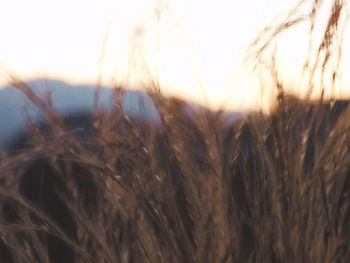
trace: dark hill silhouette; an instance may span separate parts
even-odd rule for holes
[[[60,114],[68,120],[70,116],[74,119],[79,117],[84,118],[92,112],[95,108],[95,87],[90,85],[70,85],[64,82],[56,80],[34,80],[27,83],[37,96],[44,99],[50,94],[53,108]],[[43,118],[42,111],[34,104],[21,92],[13,87],[10,86],[0,89],[0,150],[7,150],[12,145],[17,138],[22,136],[26,133],[28,120],[30,119],[39,124],[43,122]],[[159,115],[151,99],[144,92],[133,90],[125,90],[122,99],[123,110],[127,116],[143,121],[151,122],[155,122],[159,121]],[[100,87],[99,94],[99,102],[107,111],[111,111],[113,107],[113,90],[107,87]],[[234,112],[226,112],[225,115],[228,123],[231,123],[241,116]],[[194,103],[184,102],[188,108],[187,112],[191,116],[191,111],[196,108],[205,110],[205,108]]]
[[[17,136],[21,136],[25,133],[29,118],[38,124],[42,123],[43,119],[42,111],[19,91],[12,87],[6,87],[0,90],[0,149],[7,149],[10,143],[11,145]],[[83,117],[90,114],[95,108],[95,87],[86,85],[71,86],[61,81],[53,80],[44,81],[40,80],[35,80],[28,83],[31,89],[35,92],[37,96],[44,99],[49,93],[52,100],[52,106],[58,113],[67,118],[70,116],[79,116]],[[124,112],[129,116],[148,121],[156,121],[158,117],[157,112],[150,98],[142,92],[133,90],[126,90],[122,102]],[[108,112],[113,108],[112,89],[105,87],[101,87],[99,93],[99,102]]]

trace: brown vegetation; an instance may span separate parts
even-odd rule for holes
[[[350,109],[347,101],[319,101],[312,103],[308,100],[302,101],[285,95],[283,86],[277,75],[273,56],[267,55],[271,43],[283,31],[305,20],[310,21],[310,51],[303,73],[308,77],[309,96],[313,91],[317,80],[316,69],[321,68],[320,89],[324,89],[326,79],[333,85],[337,84],[339,64],[341,53],[340,21],[344,13],[344,1],[332,0],[330,16],[325,25],[324,36],[314,47],[312,38],[319,10],[325,1],[311,1],[301,0],[298,6],[279,24],[266,28],[253,44],[251,56],[258,66],[264,60],[269,60],[277,94],[276,106],[271,115],[253,114],[227,127],[222,114],[198,110],[191,119],[183,112],[184,106],[182,101],[167,99],[158,94],[151,94],[160,114],[160,125],[139,122],[124,116],[117,98],[113,113],[95,112],[88,123],[86,133],[78,136],[53,109],[22,87],[18,86],[28,97],[46,112],[47,125],[40,129],[34,126],[25,148],[10,155],[2,154],[0,161],[1,226],[0,247],[0,262],[257,262],[328,262],[350,262],[349,224],[350,216],[349,196],[350,192],[350,137],[349,125]],[[304,8],[305,3],[311,8]]]
[[[226,128],[222,114],[198,110],[192,119],[183,113],[184,102],[153,96],[163,122],[158,126],[129,119],[123,115],[117,101],[114,113],[95,112],[81,137],[74,133],[57,114],[49,113],[46,127],[38,128],[34,127],[25,147],[10,156],[3,155],[0,163],[1,183],[0,191],[2,204],[0,253],[2,262],[298,262],[345,262],[349,260],[348,225],[350,212],[348,203],[350,175],[347,102],[311,104],[286,96],[269,117],[257,114],[249,116]]]

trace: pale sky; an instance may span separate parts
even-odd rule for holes
[[[142,88],[150,78],[158,79],[164,93],[180,96],[216,108],[224,103],[230,108],[254,108],[260,103],[261,91],[254,78],[241,65],[245,49],[263,27],[274,20],[276,15],[296,4],[294,0],[248,0],[242,1],[222,0],[71,0],[13,0],[0,2],[0,78],[8,72],[13,73],[25,80],[44,77],[63,80],[73,84],[96,84],[100,75],[102,84],[107,85],[117,82],[121,82],[132,88]],[[282,75],[293,85],[297,85],[296,76],[306,50],[306,27],[300,26],[281,37],[281,46],[278,51],[281,58],[279,63],[283,69]],[[344,52],[344,61],[350,61],[349,52]],[[349,94],[347,90],[343,90],[341,94]],[[0,85],[7,79],[2,78]]]

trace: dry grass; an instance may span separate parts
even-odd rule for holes
[[[223,117],[220,113],[199,110],[192,119],[185,114],[183,102],[154,95],[154,100],[161,115],[161,125],[155,125],[132,120],[122,114],[117,99],[114,113],[94,113],[83,137],[78,136],[68,128],[59,116],[49,109],[44,133],[34,127],[29,140],[33,144],[10,156],[2,156],[0,167],[2,209],[0,253],[3,262],[345,262],[350,259],[348,242],[349,230],[347,223],[350,213],[348,198],[350,186],[349,132],[347,102],[311,104],[284,95],[283,104],[277,104],[272,116],[252,115],[225,128]]]
[[[277,94],[275,108],[269,117],[259,114],[252,115],[227,127],[221,112],[196,111],[192,119],[185,114],[184,103],[178,100],[165,98],[158,94],[150,94],[160,114],[161,124],[142,123],[126,117],[123,113],[117,95],[114,112],[110,113],[98,111],[91,115],[84,134],[79,135],[51,108],[50,104],[37,98],[22,82],[15,86],[46,112],[46,126],[40,129],[34,125],[26,147],[9,156],[2,154],[0,161],[0,188],[2,213],[0,219],[0,262],[243,262],[322,262],[350,262],[349,224],[350,216],[349,196],[350,190],[350,134],[348,102],[320,101],[312,103],[308,100],[302,101],[285,95],[283,85],[278,78],[273,56],[266,55],[273,40],[283,31],[305,20],[310,21],[310,37],[315,27],[318,11],[325,1],[313,0],[307,13],[301,13],[302,9],[296,8],[279,24],[266,28],[252,45],[252,57],[257,66],[268,56]],[[316,67],[321,67],[321,89],[328,77],[335,86],[339,63],[333,64],[334,60],[339,61],[341,55],[339,25],[345,6],[344,1],[334,0],[322,40],[313,47],[316,52],[305,65],[303,73],[308,74],[309,95],[314,91]],[[302,0],[300,6],[308,1]]]

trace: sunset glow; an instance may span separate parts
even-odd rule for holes
[[[228,108],[256,108],[261,100],[261,91],[257,84],[259,79],[251,74],[241,63],[248,45],[256,36],[258,32],[278,14],[294,5],[296,1],[286,1],[272,0],[264,1],[252,0],[239,2],[224,0],[215,1],[181,0],[172,1],[110,0],[89,1],[53,0],[11,0],[0,4],[0,60],[1,84],[6,83],[6,73],[14,73],[22,79],[31,79],[40,77],[60,79],[73,84],[96,84],[99,80],[103,84],[109,86],[120,82],[132,88],[141,88],[148,85],[151,79],[159,81],[162,90],[166,93],[203,103],[215,108],[225,104]],[[299,26],[282,36],[279,50],[282,75],[292,86],[297,86],[296,76],[302,65],[307,46],[307,30],[305,26]],[[350,60],[349,52],[344,50],[344,68]],[[345,83],[350,83],[349,77],[344,77]],[[344,88],[341,95],[349,95]],[[346,37],[345,46],[350,42]],[[302,92],[294,88],[295,93]]]

